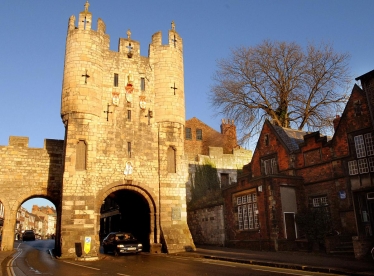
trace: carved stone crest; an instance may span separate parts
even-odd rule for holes
[[[127,163],[126,161],[126,165],[124,171],[124,175],[125,175],[127,176],[132,174],[133,168],[132,164],[129,160]]]
[[[112,94],[112,101],[113,105],[114,105],[118,106],[119,104],[119,95],[120,93],[116,91],[113,91]]]
[[[144,110],[146,107],[146,97],[144,96],[139,96],[139,104],[141,109]]]
[[[134,89],[133,86],[133,77],[131,73],[128,76],[128,82],[125,88],[126,92],[126,99],[128,102],[132,102],[133,96],[132,94]]]

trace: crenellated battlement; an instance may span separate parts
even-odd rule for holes
[[[79,13],[78,21],[78,25],[76,25],[76,18],[73,14],[69,19],[68,26],[68,33],[72,32],[76,34],[83,32],[85,34],[97,34],[102,38],[98,41],[105,41],[104,45],[107,45],[106,50],[109,50],[109,35],[106,34],[106,25],[104,21],[100,18],[98,18],[97,23],[97,31],[92,29],[92,13],[88,11],[89,4],[87,0],[85,6],[85,10]],[[182,40],[178,33],[175,30],[175,25],[174,20],[171,24],[171,29],[168,34],[168,44],[164,45],[162,43],[162,33],[160,30],[152,35],[152,40],[151,45],[156,47],[161,46],[175,48],[182,52]],[[127,34],[127,38],[119,38],[118,45],[118,52],[126,54],[130,58],[140,56],[140,43],[137,41],[131,39],[131,32],[129,29],[126,34]]]
[[[9,140],[8,145],[0,145],[0,147],[14,147],[30,149],[48,149],[46,150],[53,149],[59,149],[61,150],[63,146],[64,140],[50,139],[44,139],[44,147],[42,148],[30,148],[29,145],[29,137],[23,136],[9,136]]]

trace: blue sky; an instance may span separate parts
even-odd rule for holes
[[[280,1],[226,0],[143,0],[135,1],[113,0],[91,0],[89,9],[92,13],[94,29],[98,18],[102,18],[106,24],[107,32],[110,36],[112,50],[117,50],[118,38],[126,37],[126,30],[131,29],[133,39],[138,40],[141,44],[141,54],[146,57],[152,34],[162,30],[164,41],[172,19],[184,41],[186,119],[196,117],[218,130],[222,117],[216,115],[207,98],[207,93],[213,83],[212,76],[216,69],[216,60],[229,56],[230,48],[241,46],[254,46],[266,39],[288,41],[293,41],[303,46],[309,42],[318,43],[322,41],[333,43],[335,50],[339,52],[347,52],[351,54],[350,64],[353,84],[354,78],[374,69],[374,0],[284,0]],[[0,137],[0,145],[7,145],[10,135],[30,137],[29,147],[42,147],[45,138],[64,139],[64,130],[60,117],[60,99],[62,83],[65,43],[68,19],[73,13],[76,17],[84,8],[85,0],[60,0],[16,1],[4,0],[0,2],[0,89],[1,93],[0,120],[1,124]]]
[[[164,42],[171,22],[175,21],[177,31],[184,41],[186,120],[195,116],[218,131],[222,117],[216,115],[207,98],[207,93],[210,89],[217,59],[228,57],[231,48],[242,46],[254,46],[266,39],[291,42],[292,41],[304,46],[309,42],[317,43],[326,42],[332,43],[336,52],[348,52],[351,56],[350,63],[353,86],[354,78],[374,69],[374,0],[257,0],[140,0],[136,1],[114,0],[91,0],[89,10],[93,16],[93,28],[96,29],[97,18],[102,18],[106,24],[106,32],[110,37],[112,50],[117,50],[118,38],[126,37],[126,30],[131,29],[133,39],[140,42],[142,55],[147,56],[148,46],[154,33],[162,30]],[[1,0],[0,5],[0,89],[1,93],[0,108],[0,145],[7,145],[9,136],[29,136],[29,147],[42,147],[45,138],[64,139],[64,130],[60,117],[60,100],[63,72],[65,43],[68,19],[73,13],[76,17],[84,8],[85,0],[55,0],[21,1]]]

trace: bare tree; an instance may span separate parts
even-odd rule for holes
[[[215,82],[209,94],[212,105],[217,108],[218,112],[236,121],[237,126],[241,134],[240,141],[243,142],[248,140],[260,130],[265,119],[269,119],[279,126],[311,131],[315,130],[328,131],[332,125],[332,121],[341,109],[347,98],[348,85],[351,79],[348,73],[348,63],[349,55],[336,53],[330,44],[322,44],[318,46],[309,44],[305,50],[295,43],[279,42],[273,42],[266,40],[261,44],[254,47],[240,47],[232,50],[229,58],[218,61],[218,68],[213,78]]]

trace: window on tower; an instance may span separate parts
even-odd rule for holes
[[[127,143],[127,147],[128,157],[132,158],[130,157],[132,157],[131,150],[132,152],[131,146],[131,142],[129,142]]]
[[[86,145],[85,141],[81,140],[77,143],[76,150],[76,170],[86,170]]]
[[[118,87],[118,74],[116,73],[114,73],[114,87]]]
[[[141,87],[141,91],[145,91],[145,78],[142,77],[140,80],[141,80],[140,87],[141,85],[140,89]]]
[[[176,150],[171,146],[170,146],[167,151],[167,169],[168,173],[176,173]]]

